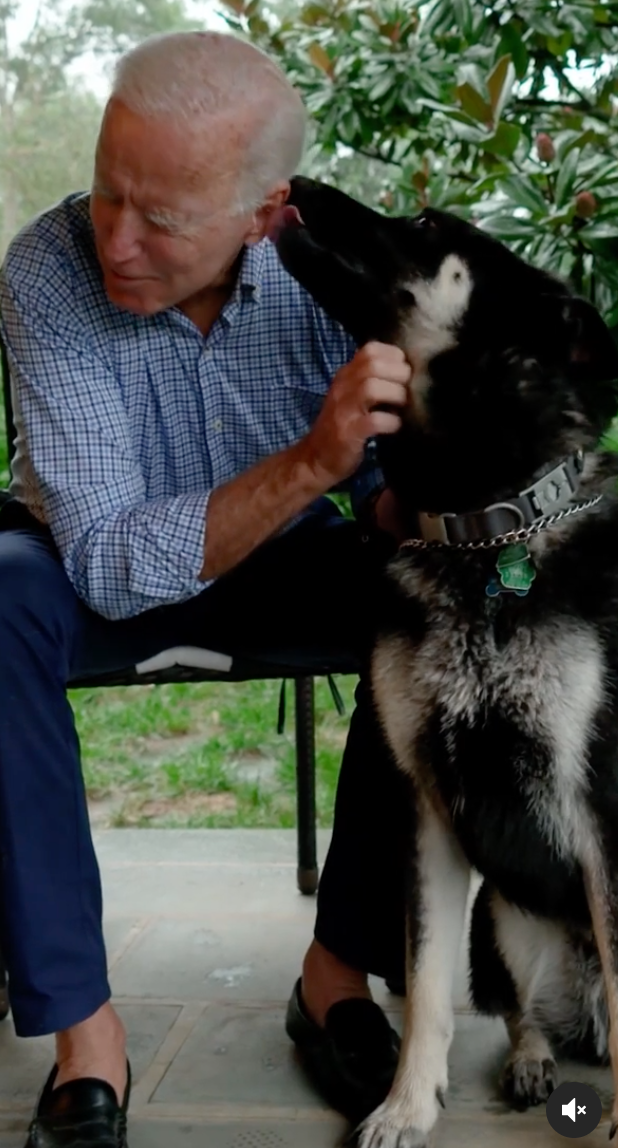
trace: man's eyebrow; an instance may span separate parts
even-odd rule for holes
[[[184,220],[192,218],[189,213],[159,205],[154,204],[150,206],[138,208],[145,216],[151,217],[155,216],[163,218],[178,220]]]
[[[174,228],[190,227],[196,224],[197,220],[193,213],[183,212],[179,210],[174,210],[161,206],[153,206],[149,208],[140,209],[144,217],[150,221],[162,226]]]
[[[193,222],[195,218],[195,213],[172,209],[163,205],[153,204],[149,206],[142,206],[136,205],[137,209],[145,218],[175,225],[180,225]],[[94,178],[93,183],[93,188],[98,193],[111,198],[121,198],[105,181]]]

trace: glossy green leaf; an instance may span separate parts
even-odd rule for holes
[[[491,153],[497,156],[511,158],[517,149],[521,138],[521,129],[515,124],[505,122],[501,121],[493,135],[485,139],[482,146],[483,150]]]
[[[491,122],[492,116],[491,106],[470,83],[467,82],[460,85],[456,88],[456,93],[459,100],[464,111],[474,119],[480,122],[487,124]]]
[[[470,0],[451,0],[452,4],[452,9],[459,29],[464,37],[468,38],[470,34],[472,26],[472,14]]]
[[[554,200],[556,207],[562,207],[573,195],[580,152],[579,148],[573,148],[566,156],[559,170],[556,182]]]
[[[531,240],[536,235],[535,226],[530,221],[521,219],[509,214],[496,214],[485,217],[482,224],[482,229],[492,235],[503,240],[526,239]]]
[[[505,55],[498,61],[487,79],[486,83],[489,94],[493,117],[496,122],[500,119],[504,106],[510,96],[516,75],[514,66],[510,56]]]
[[[522,31],[515,20],[503,26],[501,30],[501,38],[498,45],[498,53],[502,56],[508,54],[512,60],[518,80],[522,80],[526,75],[530,59],[527,47],[522,35]]]
[[[548,212],[549,204],[541,191],[533,181],[518,175],[511,175],[500,180],[500,187],[509,197],[516,206],[525,207],[535,214],[544,215]]]
[[[573,36],[571,31],[565,29],[561,35],[547,36],[547,47],[550,52],[557,57],[565,55],[571,47],[573,42]]]

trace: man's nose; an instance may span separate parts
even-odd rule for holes
[[[139,246],[140,239],[139,230],[139,222],[134,213],[126,208],[122,208],[115,213],[106,236],[105,248],[108,258],[114,261],[123,262],[135,254]]]

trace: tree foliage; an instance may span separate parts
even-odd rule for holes
[[[421,4],[388,0],[222,0],[230,27],[273,53],[301,91],[311,114],[312,140],[304,170],[328,179],[388,213],[414,212],[430,202],[472,218],[532,260],[567,277],[598,305],[613,326],[618,327],[618,63],[615,47],[618,27],[618,0],[474,0],[427,0]],[[94,57],[110,57],[153,32],[196,26],[179,0],[40,0],[37,19],[17,49],[10,50],[8,27],[17,10],[17,0],[0,0],[0,257],[11,235],[31,215],[71,188],[88,186],[101,104],[74,75],[75,63]]]
[[[385,212],[412,213],[428,204],[452,210],[476,221],[530,259],[566,277],[601,308],[611,325],[618,328],[618,72],[616,50],[618,7],[616,0],[509,0],[431,0],[419,4],[389,0],[326,0],[280,4],[266,0],[227,0],[227,23],[274,54],[302,93],[314,119],[316,140],[309,159],[312,167]]]
[[[114,55],[152,33],[196,26],[185,13],[184,0],[92,0],[63,4],[57,0],[40,0],[32,27],[16,48],[11,45],[10,28],[19,6],[16,0],[0,0],[0,260],[12,235],[28,218],[71,190],[82,189],[90,184],[95,141],[101,114],[101,103],[73,73],[74,66],[82,60]]]

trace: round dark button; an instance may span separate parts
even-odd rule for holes
[[[547,1101],[546,1114],[549,1123],[553,1130],[567,1138],[581,1138],[595,1130],[601,1120],[602,1112],[602,1102],[595,1090],[589,1085],[577,1082],[563,1082],[553,1092]]]

